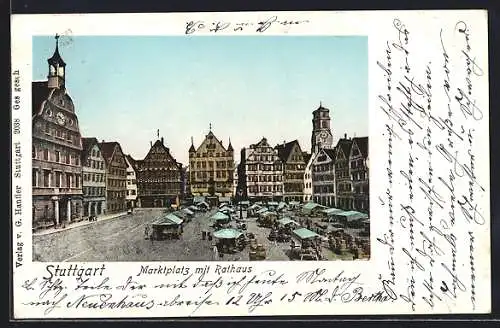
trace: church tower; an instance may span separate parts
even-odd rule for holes
[[[312,118],[313,127],[311,139],[311,154],[317,154],[321,148],[333,148],[333,137],[330,126],[330,122],[329,109],[323,107],[321,102],[319,108],[313,111],[313,120]]]

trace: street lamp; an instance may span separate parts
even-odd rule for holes
[[[241,188],[238,190],[239,208],[240,216],[240,220],[244,219],[243,218],[242,213],[242,202],[241,204],[242,200],[243,190]]]

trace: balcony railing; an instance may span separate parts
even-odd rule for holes
[[[60,195],[82,195],[83,193],[82,189],[80,188],[70,188],[48,187],[33,187],[32,194],[33,195],[55,195],[53,196]]]

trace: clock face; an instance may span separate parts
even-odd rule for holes
[[[66,120],[65,116],[62,112],[58,112],[60,113],[57,113],[56,117],[57,123],[61,125],[65,124]]]
[[[323,130],[320,134],[320,138],[324,141],[328,136],[328,134],[324,131]]]

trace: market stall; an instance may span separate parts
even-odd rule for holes
[[[213,235],[217,240],[216,244],[219,254],[224,253],[233,253],[237,251],[241,251],[245,246],[245,237],[243,233],[239,230],[231,228],[226,228],[214,232]]]
[[[229,223],[230,219],[230,218],[228,215],[218,211],[213,215],[210,218],[214,227],[219,228],[228,223]]]
[[[292,235],[295,242],[293,242],[291,251],[292,253],[292,257],[294,257],[301,260],[308,259],[318,260],[321,259],[321,251],[319,241],[320,236],[316,233],[308,229],[304,228],[300,228],[293,231]],[[297,241],[299,246],[298,247],[294,246]]]
[[[259,215],[259,218],[257,219],[257,223],[261,226],[263,227],[270,228],[274,226],[277,220],[278,216],[279,215],[275,212],[267,211]]]
[[[150,238],[154,240],[171,239],[179,239],[182,234],[182,230],[183,230],[182,226],[183,220],[176,216],[172,214],[167,214],[167,215],[157,220],[151,224],[152,229]]]

